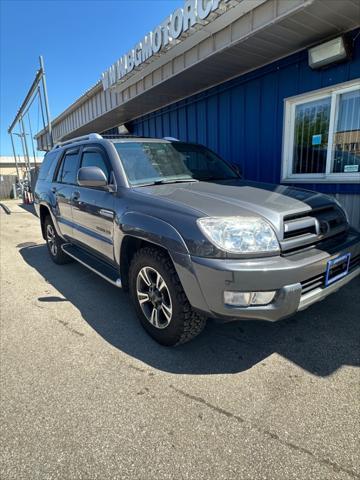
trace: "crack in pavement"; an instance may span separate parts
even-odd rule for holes
[[[172,385],[169,385],[172,389],[181,395],[196,402],[204,405],[214,411],[227,417],[235,420],[240,423],[247,425],[250,428],[255,430],[261,434],[265,435],[296,451],[301,452],[312,457],[316,461],[319,463],[330,467],[337,472],[347,473],[351,477],[359,479],[360,477],[356,472],[345,467],[343,467],[328,459],[319,457],[311,451],[292,442],[280,438],[277,434],[250,422],[240,416],[226,410],[220,407],[218,407],[198,396],[190,394]]]
[[[63,320],[56,318],[57,322],[61,324],[70,332],[79,336],[83,337],[86,335],[83,333],[78,331],[69,325],[69,322],[67,322]]]

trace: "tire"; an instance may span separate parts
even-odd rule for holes
[[[61,265],[68,263],[72,263],[73,259],[64,253],[61,246],[64,242],[58,235],[56,231],[50,216],[49,215],[45,218],[44,227],[45,235],[48,251],[51,258],[56,264]]]
[[[158,249],[150,247],[145,247],[137,252],[132,259],[129,272],[129,280],[130,294],[140,321],[145,330],[159,343],[166,346],[174,346],[186,343],[201,333],[206,323],[206,318],[192,309],[186,296],[171,260],[168,255]],[[154,314],[155,309],[158,313]]]

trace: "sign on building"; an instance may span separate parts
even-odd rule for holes
[[[211,13],[219,9],[221,5],[228,2],[230,0],[187,0],[182,8],[176,10],[151,32],[150,32],[127,53],[115,62],[109,69],[102,73],[102,82],[104,90],[111,88],[137,67],[144,63],[154,55],[158,53],[167,46],[176,42],[183,32],[185,32],[209,17]]]

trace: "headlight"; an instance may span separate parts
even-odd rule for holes
[[[260,218],[246,217],[205,217],[197,220],[199,227],[208,240],[220,249],[230,253],[258,253],[279,252],[279,244],[275,233],[269,223]]]

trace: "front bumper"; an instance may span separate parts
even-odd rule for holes
[[[208,315],[227,321],[239,319],[257,319],[269,321],[275,321],[292,315],[333,293],[360,274],[360,234],[353,230],[339,244],[338,240],[290,255],[257,259],[238,260],[222,259],[212,259],[200,257],[191,257],[192,279],[188,271],[185,277],[183,269],[178,269],[179,276],[191,304]],[[228,306],[224,304],[224,290],[231,291],[276,291],[275,299],[269,305],[242,307]],[[328,261],[346,253],[351,253],[351,260],[349,272],[346,276],[325,288],[325,274]]]

